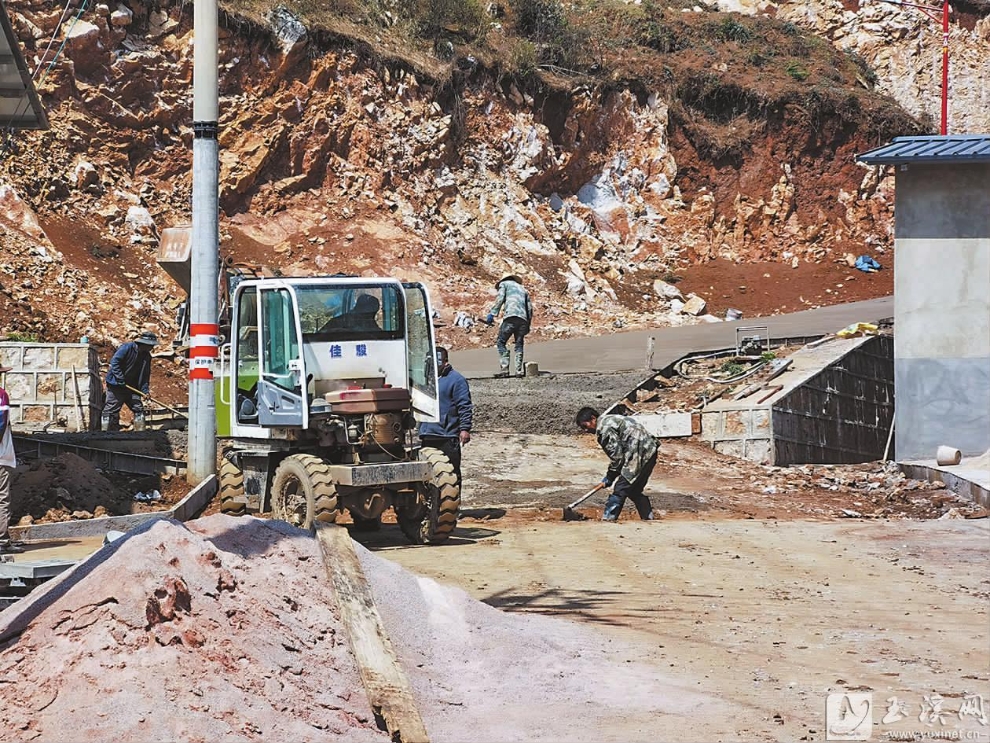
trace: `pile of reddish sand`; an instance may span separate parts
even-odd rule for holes
[[[12,738],[79,741],[385,741],[388,736],[376,729],[325,571],[317,541],[310,534],[278,522],[216,515],[187,524],[163,520],[125,537],[0,617],[0,726]],[[433,741],[610,740],[656,740],[673,731],[694,731],[703,739],[715,739],[735,713],[729,705],[698,693],[669,678],[629,646],[608,639],[591,628],[553,618],[507,614],[469,597],[466,593],[418,576],[356,545],[384,626],[410,679],[419,709]]]
[[[314,741],[320,740],[383,741],[388,737],[376,729],[312,536],[279,522],[215,517],[197,522],[191,527],[163,520],[108,547],[64,579],[40,589],[42,593],[0,615],[0,728],[13,740],[127,741],[217,741],[221,740]]]

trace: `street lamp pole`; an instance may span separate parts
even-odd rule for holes
[[[948,134],[947,121],[948,117],[949,51],[948,45],[949,41],[949,15],[951,11],[948,0],[943,0],[941,7],[924,5],[896,0],[880,0],[886,3],[906,7],[910,7],[919,10],[931,19],[941,23],[942,29],[942,83],[941,106],[941,120],[940,133],[943,137]]]
[[[218,192],[218,0],[194,0],[193,143],[190,325],[189,389],[189,423],[187,481],[195,486],[216,471],[216,439],[215,370],[218,348],[219,199]]]

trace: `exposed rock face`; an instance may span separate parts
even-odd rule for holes
[[[941,116],[942,24],[915,9],[879,2],[864,2],[857,6],[841,0],[788,0],[773,2],[766,0],[728,0],[719,4],[722,10],[753,14],[766,14],[798,24],[833,42],[839,47],[860,54],[877,73],[877,87],[894,98],[913,115],[931,122],[936,132]],[[951,5],[949,42],[950,62],[950,86],[948,132],[956,134],[990,132],[990,108],[985,104],[990,97],[990,17],[975,15],[971,7]]]
[[[553,337],[623,326],[698,322],[670,306],[681,299],[654,291],[653,280],[693,263],[719,258],[732,261],[825,262],[868,248],[889,249],[892,235],[892,178],[854,164],[853,156],[875,144],[843,132],[806,153],[797,129],[765,133],[736,171],[703,161],[670,120],[668,103],[658,92],[580,87],[538,103],[524,91],[482,73],[460,84],[454,105],[435,82],[401,67],[369,63],[355,50],[316,46],[316,39],[288,10],[273,11],[264,30],[248,24],[224,30],[221,46],[220,196],[221,253],[293,274],[345,272],[426,281],[444,320],[484,314],[494,292],[493,280],[506,271],[521,274],[541,309],[536,336]],[[0,301],[4,327],[73,339],[82,334],[109,345],[151,325],[167,338],[179,292],[153,261],[158,230],[191,220],[192,7],[154,3],[87,9],[73,28],[66,51],[38,82],[53,128],[50,133],[24,134],[19,153],[0,162],[0,233],[6,249]],[[890,40],[891,58],[880,65],[881,85],[898,95],[901,66],[911,63],[917,90],[925,90],[919,20],[897,10],[905,30],[874,29],[880,10],[852,11],[818,0],[810,5],[788,3],[739,9],[783,13],[854,49],[874,38],[877,60]],[[973,39],[986,46],[986,19],[971,30],[954,26],[956,109],[976,126],[989,113],[965,102],[985,96],[985,61]],[[12,0],[9,7],[31,68],[52,63],[45,44],[60,18],[42,0]],[[476,329],[442,338],[450,346],[491,342]]]

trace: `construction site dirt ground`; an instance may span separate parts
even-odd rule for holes
[[[698,443],[667,440],[647,491],[663,518],[642,523],[628,507],[618,525],[599,522],[601,499],[586,503],[587,522],[563,523],[562,507],[598,482],[607,464],[593,437],[481,433],[464,448],[465,503],[461,523],[447,544],[429,548],[408,546],[394,523],[354,537],[378,555],[416,574],[465,591],[470,597],[515,616],[548,615],[565,621],[540,630],[553,640],[563,675],[558,680],[528,639],[512,654],[514,628],[482,615],[452,594],[439,595],[422,580],[381,575],[371,581],[404,665],[439,741],[457,739],[456,730],[486,730],[490,740],[526,740],[709,741],[826,740],[826,695],[840,692],[873,693],[875,737],[965,730],[966,740],[987,740],[990,727],[955,713],[974,695],[990,702],[990,530],[987,519],[958,517],[966,507],[941,488],[915,483],[880,465],[772,468],[720,456]],[[432,597],[424,609],[437,636],[425,639],[403,625],[413,584]],[[506,706],[492,684],[519,690],[533,686],[532,704]],[[945,725],[918,719],[938,694]],[[895,723],[880,725],[893,698],[910,713]],[[482,650],[485,625],[496,634]],[[862,513],[865,518],[843,518],[843,509]],[[497,646],[502,658],[488,665]]]
[[[662,518],[641,523],[629,503],[618,525],[599,522],[601,499],[589,500],[585,522],[562,522],[562,507],[597,483],[608,464],[591,436],[479,434],[464,448],[465,510],[457,530],[447,544],[430,550],[405,546],[396,526],[387,523],[378,533],[355,535],[364,545],[415,573],[463,588],[473,597],[508,612],[549,614],[587,625],[636,649],[633,659],[655,665],[681,687],[733,705],[729,718],[692,729],[683,719],[631,719],[616,739],[642,740],[748,740],[825,740],[826,695],[847,691],[872,693],[876,737],[963,729],[973,740],[990,740],[990,727],[953,713],[974,693],[990,703],[990,526],[980,507],[969,507],[970,519],[958,518],[958,500],[944,490],[910,481],[878,464],[823,468],[772,468],[722,457],[699,444],[668,440],[647,491]],[[924,702],[940,694],[943,710],[954,710],[944,726],[920,721]],[[894,697],[912,713],[895,723],[880,725]],[[864,518],[846,518],[843,511],[862,512]],[[872,478],[877,488],[857,487]]]
[[[599,522],[604,492],[578,508],[589,520],[564,523],[562,508],[599,482],[608,464],[593,436],[567,433],[577,404],[607,406],[630,388],[631,374],[560,377],[569,397],[557,403],[537,381],[514,380],[512,395],[504,395],[506,382],[473,385],[481,425],[463,452],[464,490],[460,525],[445,545],[410,547],[394,523],[353,536],[380,557],[517,617],[551,616],[564,621],[540,630],[560,644],[555,662],[572,657],[554,697],[555,676],[531,641],[510,653],[518,627],[500,624],[451,594],[438,594],[422,579],[390,575],[384,567],[375,567],[384,617],[420,699],[449,700],[424,712],[440,740],[457,740],[456,730],[487,730],[491,740],[826,740],[825,697],[841,692],[873,694],[874,739],[959,734],[962,740],[990,740],[990,726],[958,710],[990,705],[990,531],[985,510],[933,484],[906,479],[892,464],[770,467],[717,454],[699,441],[664,440],[647,492],[660,519],[642,523],[628,505],[618,525]],[[432,597],[424,609],[439,635],[425,639],[403,623],[407,582]],[[513,414],[518,405],[543,406],[546,417]],[[908,713],[890,724],[880,722],[898,702]],[[509,688],[526,705],[503,706]],[[944,715],[931,718],[933,702]]]
[[[990,534],[987,521],[870,521],[748,520],[688,517],[648,522],[570,523],[509,518],[482,522],[466,519],[449,545],[427,550],[398,546],[384,531],[360,541],[411,571],[465,589],[472,597],[509,612],[548,614],[590,626],[635,650],[628,660],[654,665],[680,687],[733,705],[729,718],[697,721],[697,728],[682,718],[628,718],[628,727],[615,736],[621,740],[825,740],[825,696],[841,691],[873,692],[874,721],[885,733],[966,730],[977,740],[987,740],[990,728],[955,714],[968,694],[990,701],[990,626],[988,622]],[[931,726],[919,720],[926,697],[943,697],[946,724]],[[907,705],[908,715],[896,724],[878,725],[893,697]]]

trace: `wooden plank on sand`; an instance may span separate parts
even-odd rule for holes
[[[317,535],[326,571],[331,583],[373,712],[379,721],[383,721],[393,741],[404,743],[429,743],[428,735],[415,703],[410,685],[386,632],[352,541],[346,529],[331,524],[318,524]]]

